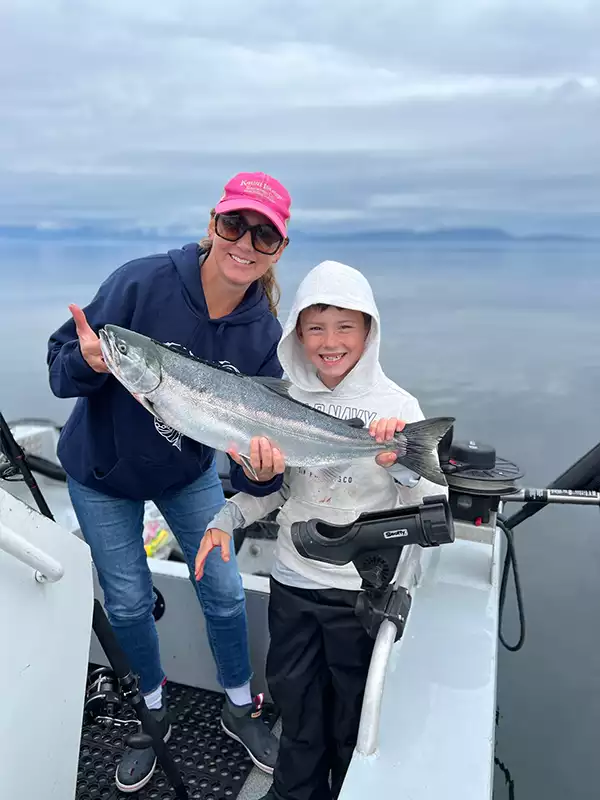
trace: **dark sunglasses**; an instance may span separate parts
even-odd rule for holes
[[[284,238],[274,226],[268,223],[263,223],[252,225],[248,223],[244,216],[234,212],[215,215],[215,231],[219,237],[232,242],[241,239],[250,230],[252,245],[257,252],[267,255],[274,255],[282,244]]]

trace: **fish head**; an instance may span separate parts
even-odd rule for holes
[[[127,329],[108,324],[103,327],[99,332],[102,354],[106,364],[110,371],[125,387],[133,395],[146,395],[153,391],[160,385],[162,378],[161,362],[158,349],[155,343],[147,337]]]

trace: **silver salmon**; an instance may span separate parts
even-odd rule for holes
[[[438,443],[456,420],[451,417],[431,418],[408,424],[388,442],[377,443],[366,429],[313,408],[290,397],[289,382],[272,378],[248,376],[228,367],[208,362],[184,352],[178,348],[114,325],[106,325],[99,332],[103,357],[110,372],[141,404],[161,422],[187,437],[222,452],[235,445],[250,473],[255,475],[249,462],[250,440],[256,436],[266,436],[281,452],[287,466],[311,468],[328,481],[333,480],[356,459],[374,458],[381,452],[395,452],[399,464],[438,485],[447,485],[438,457]]]

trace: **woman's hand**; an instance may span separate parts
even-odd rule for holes
[[[110,373],[102,355],[100,340],[89,325],[82,309],[72,303],[69,308],[72,314],[75,324],[80,347],[83,358],[94,371],[100,373]]]
[[[197,582],[203,577],[205,563],[209,553],[214,547],[220,547],[222,560],[227,563],[230,558],[230,543],[231,537],[228,533],[216,528],[212,528],[207,530],[202,539],[195,561],[195,575]]]
[[[266,437],[253,437],[250,444],[250,463],[256,474],[254,476],[247,468],[235,447],[230,448],[227,452],[235,462],[242,466],[245,475],[251,480],[261,482],[267,482],[271,480],[278,474],[283,474],[285,470],[285,465],[283,457],[280,451],[270,443]]]
[[[369,433],[375,438],[377,442],[384,442],[393,440],[394,434],[403,430],[406,424],[403,420],[393,417],[391,418],[383,418],[377,421],[373,421],[369,427]],[[385,467],[391,467],[396,461],[396,453],[384,452],[377,455],[375,459],[378,465]]]

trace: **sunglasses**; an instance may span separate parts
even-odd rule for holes
[[[240,213],[228,213],[226,214],[216,214],[215,219],[215,232],[221,238],[233,242],[242,238],[246,232],[250,231],[253,248],[258,252],[267,255],[274,255],[282,244],[284,238],[274,226],[268,223],[250,225]]]

